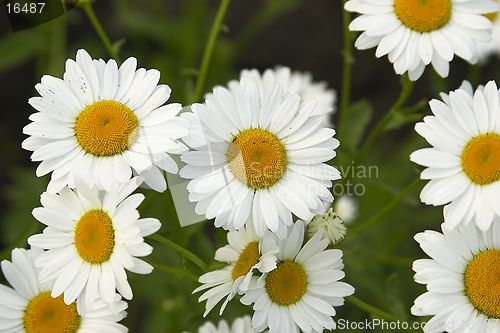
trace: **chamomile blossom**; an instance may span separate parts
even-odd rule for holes
[[[130,195],[140,183],[137,177],[124,184],[115,183],[109,192],[88,187],[86,183],[77,177],[75,189],[63,188],[58,194],[44,193],[40,196],[43,207],[35,208],[32,213],[35,218],[47,226],[41,234],[37,234],[28,238],[28,244],[48,250],[35,259],[35,266],[41,269],[39,279],[42,284],[52,282],[54,286],[51,292],[52,297],[57,297],[64,293],[64,303],[70,304],[77,300],[78,311],[83,314],[92,308],[96,292],[105,304],[112,304],[116,289],[125,299],[131,299],[133,294],[127,279],[125,269],[138,274],[149,274],[154,268],[136,257],[148,256],[152,251],[152,247],[144,242],[144,237],[157,231],[161,225],[157,219],[149,218],[139,219],[138,206],[144,199],[144,195],[139,193]]]
[[[190,135],[186,136],[186,143],[197,150],[183,154],[180,159],[187,164],[179,173],[181,177],[192,179],[187,186],[190,201],[196,202],[196,214],[205,214],[208,219],[215,218],[215,225],[230,230],[239,230],[251,215],[258,236],[262,237],[268,229],[283,238],[292,222],[292,213],[304,220],[310,220],[313,213],[324,213],[323,201],[331,202],[334,198],[327,188],[332,185],[331,180],[341,178],[338,170],[325,163],[336,155],[334,149],[339,146],[339,141],[332,137],[336,132],[332,129],[319,127],[323,116],[312,116],[316,102],[312,99],[301,102],[298,95],[283,94],[282,84],[276,83],[265,92],[260,91],[256,82],[244,77],[238,85],[234,85],[230,91],[222,87],[215,88],[212,97],[207,98],[205,104],[192,104],[192,113],[183,113],[192,123]]]
[[[189,124],[186,120],[176,116],[182,108],[180,104],[172,104],[162,105],[170,98],[171,88],[166,85],[157,85],[160,77],[159,71],[152,69],[147,71],[143,68],[136,69],[137,61],[134,57],[129,58],[118,68],[117,63],[112,59],[107,62],[101,60],[93,60],[85,50],[78,50],[75,60],[67,59],[64,80],[47,75],[43,76],[40,83],[34,86],[41,96],[30,98],[29,104],[39,111],[28,117],[32,122],[23,129],[23,133],[31,136],[22,143],[22,148],[34,152],[31,156],[32,161],[42,161],[35,172],[39,177],[52,172],[48,192],[55,193],[67,185],[74,187],[76,176],[84,179],[92,188],[95,184],[100,189],[109,190],[114,182],[126,183],[134,173],[144,175],[146,185],[158,191],[165,191],[166,182],[160,169],[172,173],[177,173],[178,167],[168,153],[181,153],[187,150],[185,146],[176,140],[187,134]]]
[[[377,46],[376,56],[380,57],[388,54],[389,61],[394,64],[396,74],[408,73],[411,80],[417,80],[422,74],[426,66],[431,63],[438,74],[443,77],[448,77],[449,63],[453,58],[455,54],[471,63],[477,63],[478,57],[477,42],[489,42],[491,38],[492,21],[481,15],[498,11],[500,7],[498,3],[488,0],[440,0],[426,1],[404,0],[348,0],[345,5],[346,10],[362,14],[354,19],[348,27],[353,31],[363,31],[356,41],[355,46],[359,49],[367,49]]]
[[[472,221],[483,231],[488,229],[495,217],[500,216],[500,155],[500,94],[495,82],[491,81],[474,92],[469,82],[465,81],[460,88],[448,94],[441,94],[443,101],[431,100],[429,104],[434,115],[425,117],[424,122],[416,123],[415,130],[434,147],[420,149],[409,155],[412,162],[428,167],[421,172],[421,178],[429,181],[422,190],[420,197],[422,202],[436,206],[448,204],[444,209],[445,227],[449,229],[456,227],[461,222],[466,224]]]
[[[279,241],[278,261],[277,268],[259,278],[253,277],[249,289],[241,299],[242,303],[246,305],[253,303],[254,314],[252,318],[252,325],[258,333],[268,328],[270,333],[286,332],[291,333],[298,333],[299,329],[306,333],[321,332],[325,329],[334,329],[336,325],[332,318],[336,313],[334,307],[343,305],[344,297],[354,294],[354,288],[349,284],[338,281],[344,277],[342,255],[342,251],[338,249],[325,250],[329,243],[329,239],[322,239],[323,233],[322,228],[303,246],[305,224],[301,221],[297,221],[294,225],[286,239]]]
[[[496,57],[500,57],[500,11],[484,15],[493,22],[492,33],[492,38],[490,42],[478,42],[478,47],[479,59],[484,61],[491,55],[495,55]],[[496,1],[500,3],[500,0],[496,0]]]
[[[42,249],[33,248],[29,250],[16,248],[12,252],[12,262],[4,259],[1,264],[2,271],[12,288],[0,284],[0,333],[29,333],[52,332],[79,333],[119,333],[129,331],[126,327],[117,323],[126,316],[125,310],[127,306],[126,302],[122,301],[120,295],[114,294],[112,307],[116,313],[112,313],[111,308],[100,300],[96,299],[92,307],[85,315],[79,314],[75,303],[66,304],[63,300],[64,295],[54,298],[50,297],[53,283],[39,283],[38,278],[39,269],[34,266],[34,259],[43,253]],[[93,295],[97,299],[97,294]]]
[[[442,226],[443,233],[429,230],[415,235],[415,239],[423,250],[431,259],[417,259],[413,264],[413,269],[416,273],[414,278],[416,282],[427,286],[427,291],[416,299],[411,310],[412,314],[418,316],[433,316],[425,325],[424,332],[428,333],[441,332],[451,332],[490,333],[497,332],[500,328],[500,292],[498,288],[498,277],[500,273],[500,221],[498,217],[489,230],[481,231],[472,223],[466,226],[461,225],[451,231]]]

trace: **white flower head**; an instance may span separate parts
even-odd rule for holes
[[[493,22],[492,33],[492,37],[491,41],[487,42],[478,42],[478,46],[479,60],[484,62],[490,55],[494,55],[500,58],[500,11],[492,13],[483,15],[488,18]],[[500,0],[496,0],[494,1],[500,2]]]
[[[429,104],[434,115],[425,117],[424,122],[416,123],[415,130],[434,147],[420,149],[412,153],[409,158],[414,162],[427,167],[421,174],[421,178],[430,180],[423,189],[420,195],[422,202],[433,206],[448,204],[444,209],[445,227],[451,229],[462,223],[473,221],[481,230],[487,231],[495,217],[500,216],[500,155],[500,94],[495,82],[491,81],[474,92],[470,84],[465,80],[461,87],[449,94],[441,94],[443,101],[431,100]]]
[[[367,49],[377,46],[376,56],[380,57],[388,54],[389,61],[394,64],[396,74],[408,73],[411,80],[417,80],[422,74],[426,66],[431,63],[438,74],[444,77],[448,77],[449,65],[455,54],[471,63],[476,63],[478,59],[477,42],[490,42],[492,24],[490,20],[481,15],[498,11],[500,7],[498,3],[488,0],[440,0],[426,1],[404,0],[348,0],[344,9],[362,14],[353,20],[349,26],[351,31],[363,31],[356,41],[355,46],[359,49]]]
[[[307,227],[308,231],[308,236],[313,237],[319,229],[323,229],[323,239],[327,238],[330,242],[330,245],[335,245],[341,242],[345,239],[347,231],[347,227],[341,218],[334,212],[332,208],[330,208],[326,213],[322,214],[315,215],[312,220],[308,223]]]
[[[354,221],[357,217],[359,212],[359,207],[358,209],[359,204],[356,199],[352,196],[345,194],[334,200],[333,205],[333,209],[346,225],[348,225]]]
[[[78,311],[83,314],[93,307],[94,296],[97,292],[104,303],[109,304],[113,302],[116,289],[126,299],[132,299],[132,291],[128,283],[125,269],[138,274],[149,274],[154,268],[136,257],[148,256],[152,251],[152,247],[144,242],[144,237],[157,231],[161,225],[157,219],[149,218],[139,219],[138,206],[144,199],[144,195],[139,193],[131,195],[141,181],[135,178],[124,184],[115,183],[109,192],[88,187],[81,179],[77,178],[75,190],[65,186],[58,194],[44,193],[40,196],[43,207],[33,209],[34,217],[47,226],[41,234],[37,234],[28,238],[28,244],[48,250],[35,259],[35,266],[41,269],[39,277],[41,283],[53,282],[52,297],[57,297],[64,293],[64,300],[67,305],[77,300]]]
[[[77,313],[77,307],[75,303],[65,304],[63,295],[54,298],[50,296],[54,283],[40,283],[38,279],[39,269],[34,266],[34,260],[44,251],[34,247],[30,250],[16,248],[12,252],[12,262],[4,260],[0,263],[3,273],[13,289],[0,284],[0,332],[12,332],[29,333],[46,332],[85,333],[89,332],[104,333],[117,333],[129,331],[126,327],[117,323],[126,316],[127,303],[121,300],[119,295],[113,293],[113,303],[105,304],[97,297],[97,293],[93,294],[94,300],[93,305],[86,314]]]
[[[168,85],[157,85],[160,77],[159,71],[152,69],[147,71],[143,68],[136,69],[137,61],[134,57],[129,58],[118,68],[117,63],[112,59],[107,62],[101,60],[93,60],[85,50],[78,50],[75,60],[67,59],[64,80],[46,75],[42,77],[41,82],[35,86],[41,97],[30,98],[29,103],[38,111],[29,117],[32,122],[23,129],[23,133],[31,136],[21,144],[24,149],[32,151],[31,161],[42,161],[36,170],[38,177],[52,172],[47,192],[56,193],[67,185],[74,188],[76,176],[84,179],[91,187],[96,186],[100,189],[109,190],[114,182],[125,183],[130,179],[133,173],[140,174],[145,177],[145,184],[157,191],[165,191],[166,183],[161,170],[177,174],[178,166],[168,154],[185,152],[188,148],[176,140],[188,134],[189,121],[176,116],[182,108],[180,104],[164,104],[170,96],[171,90]]]

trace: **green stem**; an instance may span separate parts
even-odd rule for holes
[[[101,25],[94,12],[90,1],[83,1],[82,6],[86,13],[93,26],[101,40],[108,52],[111,57],[117,62],[118,66],[120,66],[121,62],[117,54],[113,48],[111,43],[109,39]]]
[[[407,75],[403,75],[401,78],[402,91],[398,99],[384,117],[384,118],[380,120],[376,127],[374,128],[365,142],[359,151],[354,161],[354,165],[357,165],[358,163],[364,156],[370,148],[380,133],[384,130],[386,126],[389,122],[396,111],[402,107],[409,97],[411,93],[413,88],[414,82],[410,80]]]
[[[153,234],[149,236],[146,237],[155,240],[169,247],[179,253],[183,255],[189,259],[198,266],[205,272],[207,271],[207,267],[203,261],[198,257],[194,254],[181,246],[175,243],[164,237],[157,234]]]
[[[406,188],[395,198],[390,202],[381,210],[367,222],[356,229],[354,230],[353,234],[358,234],[376,222],[383,216],[388,212],[400,201],[412,190],[420,183],[420,179],[419,177],[416,179]]]
[[[229,4],[230,0],[222,0],[217,13],[215,20],[214,20],[204,52],[196,85],[194,95],[192,99],[192,103],[196,102],[200,100],[202,95],[205,81],[208,70],[213,52],[213,51],[218,34],[221,29],[222,22]]]
[[[354,59],[352,53],[352,34],[349,28],[351,17],[350,12],[344,9],[344,4],[348,1],[346,0],[342,2],[343,20],[344,46],[343,54],[344,60],[342,79],[342,85],[340,101],[340,115],[338,131],[339,141],[342,143],[346,135],[345,131],[347,122],[347,117],[350,101],[351,80],[352,66]]]
[[[158,269],[166,272],[183,276],[188,278],[194,281],[198,282],[198,277],[190,273],[164,265],[152,262],[148,262],[156,269]]]
[[[377,317],[388,320],[389,321],[395,322],[399,321],[399,318],[391,314],[385,312],[362,301],[354,296],[348,296],[350,297],[346,297],[346,299],[361,309],[366,311]]]

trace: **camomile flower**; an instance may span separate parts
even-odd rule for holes
[[[445,228],[452,229],[461,222],[468,223],[472,220],[483,232],[489,228],[495,216],[500,216],[500,155],[500,96],[495,82],[491,81],[474,92],[470,84],[465,80],[461,87],[449,94],[441,94],[443,101],[431,100],[429,104],[434,116],[425,116],[424,121],[416,124],[415,130],[434,147],[420,149],[410,154],[410,160],[427,168],[421,172],[421,178],[430,180],[420,193],[421,202],[438,206],[450,203],[444,209]]]
[[[249,315],[235,319],[230,327],[226,320],[220,320],[218,326],[216,326],[211,322],[207,322],[202,326],[198,328],[198,333],[256,333],[251,326],[251,319]]]
[[[34,247],[30,250],[17,248],[12,251],[12,262],[4,259],[1,263],[3,273],[12,288],[0,284],[0,333],[44,333],[53,332],[76,333],[117,333],[129,331],[126,327],[117,323],[126,316],[127,303],[121,300],[120,296],[114,293],[112,306],[115,311],[114,315],[109,307],[100,300],[96,299],[91,309],[84,315],[78,313],[75,302],[67,304],[63,301],[64,295],[55,298],[51,298],[52,283],[40,283],[37,277],[39,270],[33,264],[36,257],[42,254],[42,250]]]
[[[83,315],[92,308],[96,292],[105,304],[110,304],[114,301],[115,289],[126,299],[132,299],[132,291],[128,283],[125,269],[138,274],[149,274],[154,268],[136,257],[148,256],[152,251],[152,247],[144,242],[144,237],[157,231],[161,224],[157,219],[149,218],[139,219],[138,206],[144,199],[144,195],[139,193],[130,195],[141,183],[136,177],[123,184],[115,183],[108,193],[90,187],[77,177],[75,190],[65,186],[58,194],[42,193],[41,200],[43,207],[35,208],[32,213],[35,218],[47,226],[41,234],[37,234],[28,238],[28,244],[48,250],[35,259],[35,266],[41,269],[39,279],[41,283],[53,282],[52,297],[58,297],[64,293],[64,303],[70,304],[77,300],[78,312]]]
[[[334,150],[340,143],[332,137],[336,132],[330,128],[319,128],[323,116],[312,116],[316,102],[312,99],[301,102],[298,95],[283,94],[282,84],[275,84],[265,92],[260,91],[256,83],[245,77],[230,91],[222,87],[215,87],[212,98],[207,98],[205,104],[192,104],[192,113],[183,113],[192,123],[192,131],[186,138],[185,142],[196,150],[181,155],[181,160],[187,164],[179,173],[181,177],[192,179],[187,186],[190,201],[197,202],[195,210],[197,214],[205,214],[207,219],[215,218],[215,225],[230,230],[239,230],[251,214],[257,235],[261,238],[269,228],[281,238],[285,237],[288,227],[292,225],[292,213],[304,220],[310,220],[313,213],[324,213],[323,201],[333,201],[333,196],[327,188],[332,186],[331,180],[341,178],[338,170],[324,163],[336,155]]]
[[[185,152],[187,148],[176,140],[187,134],[189,124],[186,120],[176,116],[182,108],[180,104],[164,104],[170,96],[171,90],[168,85],[157,85],[160,77],[159,71],[155,70],[136,69],[137,61],[134,57],[128,58],[119,68],[113,58],[106,63],[102,60],[93,60],[85,50],[78,50],[75,60],[67,59],[64,80],[46,75],[41,80],[35,87],[41,97],[30,98],[29,104],[39,111],[28,117],[32,122],[23,129],[23,133],[31,136],[22,143],[22,148],[34,152],[31,156],[32,161],[42,161],[35,172],[39,177],[52,172],[47,192],[56,193],[67,185],[74,188],[76,176],[84,179],[92,188],[95,184],[99,189],[109,190],[114,182],[126,183],[134,173],[144,175],[146,185],[157,191],[165,191],[166,183],[161,170],[177,174],[178,166],[168,154]]]
[[[249,289],[241,299],[242,303],[246,305],[253,303],[254,314],[252,320],[252,326],[259,333],[269,327],[269,332],[274,333],[280,332],[297,333],[301,330],[306,333],[321,332],[325,329],[331,330],[335,328],[335,323],[332,318],[336,313],[334,307],[343,305],[344,297],[354,294],[354,289],[350,284],[338,281],[344,277],[342,257],[342,251],[338,249],[325,250],[329,243],[329,239],[322,239],[323,233],[322,228],[302,247],[305,226],[302,221],[298,221],[294,225],[286,239],[279,241],[278,263],[276,268],[259,279],[253,276]]]
[[[215,260],[229,264],[222,269],[206,273],[199,278],[199,282],[203,283],[203,285],[195,289],[193,293],[208,289],[199,299],[199,302],[207,300],[204,317],[212,310],[214,306],[224,298],[226,298],[220,310],[219,315],[221,315],[229,301],[237,294],[242,294],[247,290],[255,269],[262,273],[269,272],[276,267],[276,255],[278,247],[274,237],[269,233],[262,238],[258,237],[255,232],[252,221],[248,221],[246,225],[237,231],[232,231],[227,234],[227,239],[229,244],[217,250],[215,256]]]
[[[491,40],[491,34],[492,22],[481,14],[491,13],[499,10],[500,6],[492,0],[439,0],[427,1],[405,0],[348,0],[345,5],[346,10],[362,14],[351,22],[349,29],[353,31],[363,31],[356,41],[355,46],[359,49],[367,49],[377,46],[376,56],[380,57],[388,54],[389,61],[394,64],[394,69],[397,74],[408,72],[410,80],[418,80],[427,65],[431,63],[438,74],[443,77],[448,77],[449,63],[453,58],[455,54],[471,63],[477,63],[478,57],[477,42],[487,42]]]
[[[347,228],[344,222],[333,210],[333,208],[329,208],[328,211],[323,214],[319,214],[314,216],[311,221],[307,225],[307,232],[309,237],[313,237],[319,229],[323,229],[323,239],[325,238],[329,240],[330,245],[335,245],[341,242],[346,238]]]
[[[473,224],[459,226],[453,230],[449,230],[442,225],[443,233],[429,230],[415,235],[415,239],[430,259],[418,259],[413,264],[413,269],[416,273],[414,278],[416,282],[427,286],[427,291],[416,299],[411,310],[412,314],[418,316],[433,316],[425,325],[424,332],[451,332],[490,333],[497,332],[500,328],[500,291],[498,287],[498,277],[500,273],[500,221],[497,217],[494,224],[487,231],[482,231]]]
[[[489,42],[478,42],[478,49],[479,57],[480,61],[484,61],[491,55],[495,55],[500,58],[500,11],[483,15],[493,22],[492,35],[492,40]],[[496,1],[500,3],[500,0],[496,0]]]

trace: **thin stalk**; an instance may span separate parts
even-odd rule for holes
[[[108,52],[111,57],[117,62],[118,66],[120,66],[121,62],[118,55],[113,48],[111,43],[107,35],[101,25],[94,12],[90,1],[83,1],[82,6],[86,13],[93,26],[101,40]]]
[[[192,103],[199,101],[203,92],[204,85],[213,52],[213,51],[218,34],[221,29],[222,22],[229,4],[230,0],[222,0],[217,13],[215,20],[214,20],[204,52],[197,81],[193,98]]]
[[[169,247],[175,251],[183,255],[189,259],[199,267],[205,272],[207,271],[207,267],[205,263],[198,257],[194,254],[183,247],[179,245],[164,237],[157,234],[153,234],[149,236],[146,237],[155,240]]]
[[[393,315],[383,311],[364,302],[354,296],[353,296],[346,297],[346,300],[349,301],[361,309],[366,311],[379,318],[385,319],[389,321],[395,322],[399,321],[399,318]]]
[[[376,222],[383,216],[388,212],[400,201],[412,190],[420,183],[420,178],[418,177],[395,198],[390,202],[374,216],[368,221],[353,231],[354,235],[358,234]]]
[[[153,262],[148,262],[156,269],[157,269],[170,273],[179,275],[190,279],[194,281],[198,282],[198,277],[193,274],[177,269],[168,266]]]

